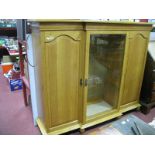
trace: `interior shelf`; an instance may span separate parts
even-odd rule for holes
[[[97,114],[100,113],[110,110],[114,109],[113,108],[112,106],[103,100],[97,103],[89,103],[87,106],[87,117],[89,117]]]

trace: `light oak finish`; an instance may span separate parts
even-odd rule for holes
[[[51,24],[47,23],[45,23],[40,26],[40,30],[46,31],[51,30],[56,30],[54,31],[59,30],[60,30],[60,29],[64,31],[68,31],[66,30],[71,31],[77,30],[75,31],[80,30],[78,31],[83,30],[83,25],[82,25],[79,23],[55,23]]]
[[[106,22],[82,20],[31,20],[34,51],[35,55],[36,55],[37,71],[38,80],[40,85],[40,103],[38,103],[39,111],[39,117],[37,120],[38,125],[43,134],[61,134],[72,130],[79,129],[82,131],[86,128],[122,115],[125,112],[139,107],[139,97],[146,58],[147,48],[150,30],[152,29],[151,24],[124,22]],[[88,101],[87,102],[88,94],[88,87],[87,83],[89,68],[90,37],[90,36],[92,34],[123,34],[126,36],[124,54],[122,68],[120,73],[121,79],[114,84],[118,87],[118,97],[108,95],[106,99],[110,102],[116,100],[116,104],[113,109],[88,117],[86,116]],[[112,64],[108,67],[114,68],[117,66],[117,62],[119,57],[119,53],[115,52],[114,58],[114,65]],[[108,55],[107,60],[102,58],[100,60],[105,67],[110,60],[111,62],[110,55]],[[113,77],[109,77],[109,83],[113,81]],[[112,90],[108,89],[107,95]]]
[[[140,107],[140,106],[139,102],[135,101],[136,102],[130,102],[132,103],[125,104],[120,107],[120,111],[121,113],[125,113],[126,112]]]
[[[132,28],[132,31],[148,31],[150,30],[150,26],[149,24],[147,25],[142,25],[142,24],[138,26],[136,24],[126,23],[119,23],[119,26],[116,26],[116,23],[112,23],[108,24],[110,23],[105,23],[104,25],[96,23],[89,23],[85,25],[84,28],[85,30],[89,30],[93,31],[97,30],[100,31],[98,30],[104,31],[102,30],[109,31],[130,31]]]
[[[46,128],[40,118],[36,118],[38,119],[36,120],[41,132],[43,135],[47,135],[48,134],[46,130]]]
[[[80,123],[78,121],[74,121],[72,122],[71,122],[60,125],[57,126],[49,129],[48,132],[49,135],[63,134],[63,133],[67,132],[77,129],[81,128],[80,127]]]
[[[66,132],[68,132],[72,130],[74,130],[80,128],[80,126],[78,122],[76,121],[72,122],[62,125],[61,125],[51,128],[47,131],[46,132],[46,128],[40,119],[39,117],[37,120],[38,127],[39,125],[40,130],[43,135],[51,135],[62,134]]]
[[[128,39],[128,44],[129,44],[127,52],[127,63],[124,80],[124,86],[122,100],[121,105],[128,104],[128,103],[136,101],[139,102],[139,97],[142,81],[144,69],[144,66],[146,58],[147,49],[149,34],[148,32],[130,32],[130,35]]]
[[[108,24],[110,25],[115,24],[115,26],[118,25],[130,25],[145,26],[152,26],[152,24],[144,22],[139,22],[123,21],[108,21],[94,20],[90,20],[74,19],[29,19],[28,22],[35,23],[48,24],[55,23],[59,24],[57,23],[74,23],[89,24],[89,23],[93,24],[91,23],[96,24],[101,24],[99,25],[103,24],[106,25],[104,24]]]
[[[97,117],[91,120],[87,120],[85,124],[84,124],[79,128],[84,129],[98,124],[109,120],[114,118],[119,117],[122,115],[120,112],[116,111],[115,112],[107,114],[108,115],[103,115],[99,117]]]
[[[49,31],[45,32],[45,49],[46,53],[45,52],[46,66],[46,75],[47,79],[46,83],[47,83],[46,87],[47,91],[47,98],[48,100],[46,104],[47,104],[49,112],[49,127],[51,127],[59,125],[73,121],[78,120],[78,111],[77,111],[79,103],[80,96],[79,95],[80,87],[79,83],[80,79],[79,75],[80,73],[80,52],[83,52],[80,48],[81,32],[65,32],[63,35],[62,32],[52,32]],[[46,39],[49,37],[54,37],[48,43]]]

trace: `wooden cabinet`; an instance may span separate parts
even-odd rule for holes
[[[40,89],[40,103],[38,103],[39,110],[39,116],[37,120],[38,125],[43,133],[48,134],[59,134],[76,129],[84,130],[86,128],[119,116],[124,112],[139,107],[139,96],[143,75],[148,41],[151,28],[151,24],[137,23],[120,23],[91,21],[69,20],[51,20],[47,21],[42,20],[38,21],[31,21],[34,53],[36,56],[37,72]]]

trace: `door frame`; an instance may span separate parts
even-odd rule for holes
[[[121,101],[122,94],[124,82],[125,73],[127,61],[127,54],[128,44],[129,32],[127,31],[97,31],[93,30],[95,31],[86,31],[86,39],[85,56],[85,60],[84,64],[85,68],[84,73],[84,82],[86,78],[87,79],[88,79],[89,65],[89,55],[90,45],[89,47],[90,43],[90,35],[95,34],[122,34],[126,35],[125,45],[124,56],[122,67],[122,74],[120,84],[118,98],[118,103],[116,108],[118,112],[119,110],[119,109]],[[87,123],[88,119],[89,120],[86,115],[87,107],[87,99],[88,91],[87,86],[84,86],[83,93],[83,124]],[[108,114],[105,112],[101,113],[100,113],[93,116],[94,118],[97,117],[95,118],[102,116],[100,115]],[[112,110],[116,111],[115,109]],[[108,112],[111,114],[110,112],[112,111]]]

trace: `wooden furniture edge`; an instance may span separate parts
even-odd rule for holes
[[[150,26],[154,24],[150,23],[140,22],[134,22],[128,21],[130,22],[122,21],[109,21],[93,20],[89,20],[88,18],[88,20],[72,19],[28,19],[28,22],[32,22],[45,23],[66,23],[64,22],[69,23],[98,23],[113,24],[122,24],[129,25],[127,24],[132,25],[144,25],[149,26],[150,24]]]
[[[116,113],[115,113],[111,115],[98,119],[95,121],[90,122],[83,125],[81,125],[80,129],[84,129],[98,124],[101,123],[103,123],[104,122],[112,119],[118,117],[122,115],[122,113],[118,112]]]
[[[56,135],[66,133],[70,131],[72,131],[80,128],[80,124],[76,124],[71,126],[70,126],[62,128],[63,129],[57,129],[59,130],[52,131],[52,127],[51,129],[49,129],[48,135]]]
[[[73,122],[69,123],[54,127],[55,128],[51,128],[47,131],[49,132],[47,132],[45,127],[43,123],[39,117],[36,121],[37,121],[38,126],[40,130],[43,135],[56,135],[68,132],[73,130],[78,129],[80,128],[80,124],[78,123]]]
[[[37,120],[36,121],[38,126],[40,130],[43,135],[47,135],[46,129],[44,125],[40,119],[41,118],[37,118]]]
[[[140,103],[136,102],[132,102],[126,105],[122,105],[120,108],[120,112],[122,113],[125,113],[126,112],[140,107],[141,106]]]

